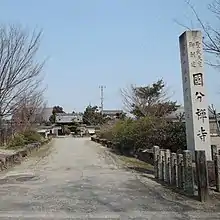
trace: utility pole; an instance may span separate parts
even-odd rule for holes
[[[106,86],[102,85],[100,86],[99,86],[101,93],[101,99],[100,97],[101,101],[101,105],[100,107],[101,111],[101,114],[103,114],[104,104],[104,88],[105,90]]]

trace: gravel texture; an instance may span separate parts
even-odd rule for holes
[[[116,161],[106,149],[86,138],[57,138],[54,142],[46,156],[41,155],[32,157],[7,172],[0,175],[0,219],[219,219],[220,213],[219,204],[211,203],[207,204],[203,204],[170,191],[156,182],[149,176],[127,170],[118,165]]]

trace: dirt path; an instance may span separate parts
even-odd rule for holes
[[[188,200],[184,197],[179,196],[166,190],[157,183],[150,179],[141,177],[140,175],[120,168],[104,153],[105,149],[87,139],[81,138],[60,138],[55,140],[50,153],[45,157],[33,157],[4,174],[2,173],[0,177],[0,219],[89,219],[87,218],[100,219],[130,219],[164,219],[219,219],[219,213],[216,212],[216,206],[211,206],[208,207],[192,200]]]

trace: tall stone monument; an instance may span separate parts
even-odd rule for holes
[[[205,79],[204,74],[204,63],[203,52],[202,35],[201,31],[186,31],[179,37],[180,49],[182,76],[184,103],[185,116],[187,137],[187,149],[192,151],[199,150],[203,150],[206,152],[206,156],[207,160],[211,160],[211,153],[210,134],[209,121],[208,106],[207,99],[204,82]]]

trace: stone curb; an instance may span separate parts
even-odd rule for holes
[[[38,151],[41,146],[48,143],[48,141],[47,141],[44,143],[37,142],[35,143],[29,144],[25,146],[17,151],[12,153],[0,153],[0,171],[2,171],[8,168],[13,166],[14,165],[19,164],[22,160],[24,158],[30,155],[32,152],[37,151]]]

